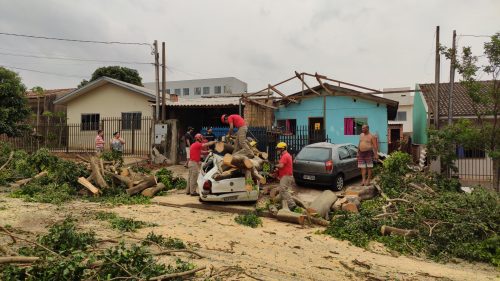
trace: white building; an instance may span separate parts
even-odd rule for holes
[[[247,92],[247,83],[233,77],[224,77],[222,78],[196,79],[192,80],[167,81],[166,85],[167,89],[167,94],[175,94],[183,98],[197,98],[210,95],[220,95],[238,93],[243,93]],[[155,88],[155,82],[144,83],[144,87],[154,90]],[[160,83],[160,93],[161,91],[161,81]]]

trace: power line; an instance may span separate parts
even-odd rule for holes
[[[109,60],[90,59],[80,58],[61,57],[43,56],[36,55],[22,54],[10,53],[0,52],[0,55],[12,56],[21,57],[37,58],[42,59],[66,60],[74,61],[95,62],[113,63],[130,64],[152,65],[154,63],[142,62],[127,61]]]
[[[473,35],[461,34],[456,36],[465,37],[477,37],[481,38],[482,36],[482,38],[487,37],[485,38],[490,38],[493,36],[491,35]]]
[[[13,36],[18,37],[33,38],[37,39],[54,40],[63,41],[76,42],[85,43],[106,44],[110,44],[131,45],[137,45],[148,46],[152,47],[150,43],[138,42],[132,42],[110,41],[106,41],[88,40],[74,39],[62,38],[52,37],[40,36],[21,34],[12,33],[0,32],[0,35]]]
[[[81,76],[66,74],[55,73],[51,72],[47,72],[38,70],[22,68],[5,65],[0,64],[0,66],[7,68],[26,71],[39,73],[43,74],[59,76],[75,78],[86,78],[85,76]]]

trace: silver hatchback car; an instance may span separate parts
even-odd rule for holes
[[[323,142],[305,146],[297,155],[293,162],[293,172],[295,181],[298,185],[313,184],[329,186],[341,191],[344,187],[344,182],[349,179],[360,176],[360,170],[357,165],[357,152],[358,148],[353,144],[348,143],[344,144],[334,144]]]

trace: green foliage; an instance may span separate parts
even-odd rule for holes
[[[106,161],[115,161],[118,163],[123,164],[123,156],[121,152],[114,150],[110,150],[108,151],[104,151],[99,157]]]
[[[399,151],[391,153],[389,157],[384,161],[382,171],[379,173],[381,186],[384,186],[384,191],[390,196],[397,196],[398,192],[403,190],[403,186],[405,186],[405,182],[403,179],[404,175],[409,172],[408,165],[412,164],[410,155],[406,153]]]
[[[261,218],[254,212],[249,212],[245,214],[241,214],[234,218],[236,223],[247,226],[254,228],[258,227],[259,225],[261,226],[263,225],[262,222]]]
[[[42,177],[44,178],[37,179],[27,184],[12,192],[9,196],[16,198],[22,198],[29,202],[49,203],[58,205],[73,199],[73,198],[76,193],[75,189],[66,184],[49,183],[47,177]]]
[[[100,212],[99,211],[96,215],[96,219],[109,221],[112,228],[124,232],[133,232],[137,230],[138,229],[149,226],[158,226],[155,224],[151,224],[141,221],[137,221],[133,219],[129,218],[124,218],[120,217],[114,213]]]
[[[26,88],[18,74],[5,68],[0,66],[0,134],[6,134],[9,136],[15,136],[28,129],[27,125],[22,125],[22,121],[29,117],[30,111],[25,94]]]
[[[151,169],[147,168],[143,166],[135,165],[137,166],[133,166],[132,165],[131,170],[137,173],[148,174],[152,173],[151,172]]]
[[[182,189],[186,188],[187,184],[186,180],[184,178],[180,177],[174,177],[172,171],[169,170],[165,168],[163,168],[156,172],[155,176],[157,177],[158,181],[162,183],[166,186],[166,190],[177,189]]]
[[[150,232],[142,243],[144,245],[148,246],[152,244],[160,245],[161,246],[165,248],[172,249],[184,249],[187,247],[186,246],[183,241],[177,238],[168,237],[166,238],[161,235],[157,235],[153,232]]]
[[[151,198],[141,195],[137,195],[131,196],[124,192],[122,188],[114,187],[116,188],[102,189],[102,196],[97,197],[93,196],[86,197],[87,200],[93,202],[100,202],[109,204],[114,205],[128,205],[147,204],[151,204]]]
[[[142,86],[142,79],[139,74],[137,70],[119,66],[109,66],[105,67],[101,67],[95,70],[91,77],[90,81],[84,80],[78,85],[78,88],[85,86],[87,84],[104,76],[112,78],[136,85]]]
[[[77,232],[74,219],[69,217],[65,219],[65,220],[50,227],[48,234],[43,236],[39,239],[39,243],[45,246],[62,255],[69,255],[74,251],[79,250],[84,251],[90,246],[95,245],[96,241],[95,234],[93,231],[80,233]]]

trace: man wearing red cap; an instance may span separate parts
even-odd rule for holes
[[[228,115],[225,114],[221,116],[221,122],[225,124],[229,124],[230,128],[229,129],[228,136],[230,137],[235,127],[238,129],[236,136],[236,139],[234,147],[233,153],[238,152],[238,154],[244,155],[252,159],[254,156],[248,142],[247,137],[248,128],[244,119],[240,115],[236,114]]]
[[[207,147],[216,143],[215,141],[208,142],[202,143],[203,139],[202,135],[198,133],[194,136],[195,141],[190,147],[190,160],[188,164],[189,174],[187,183],[186,194],[190,194],[192,196],[196,196],[200,195],[196,192],[197,180],[201,166],[201,153],[203,147]]]

